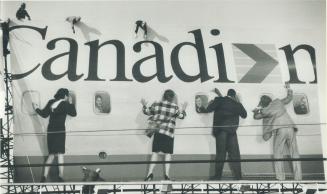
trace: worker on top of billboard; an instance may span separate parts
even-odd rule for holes
[[[178,106],[174,101],[175,97],[175,92],[171,90],[165,90],[162,100],[163,101],[155,102],[149,107],[147,107],[147,102],[142,98],[141,103],[143,106],[143,113],[150,116],[150,121],[152,124],[156,124],[156,131],[154,135],[152,147],[152,152],[151,161],[158,161],[158,154],[164,154],[164,160],[169,163],[165,163],[165,180],[170,180],[170,164],[171,158],[173,153],[174,141],[174,132],[177,118],[181,119],[185,118],[186,114],[185,110],[187,106],[187,102],[183,103],[181,109]],[[145,181],[149,181],[153,179],[153,171],[156,164],[152,162],[149,166],[147,177],[146,176]]]
[[[17,11],[16,14],[16,18],[19,20],[25,19],[25,17],[27,17],[29,21],[30,19],[31,21],[31,18],[27,11],[26,10],[26,4],[24,3],[22,3],[20,7]]]
[[[66,18],[66,21],[70,23],[74,34],[75,34],[75,25],[81,21],[81,17],[77,16],[70,16]]]
[[[221,180],[224,165],[224,161],[226,158],[227,151],[229,159],[236,160],[240,160],[240,153],[237,135],[236,131],[238,127],[239,123],[239,117],[243,118],[247,118],[247,112],[241,103],[240,103],[235,90],[233,89],[229,89],[226,97],[222,97],[218,89],[213,90],[219,95],[214,100],[210,102],[207,108],[207,112],[214,112],[213,129],[213,134],[216,139],[216,169],[214,177],[211,179],[217,180]],[[231,162],[230,165],[236,179],[238,180],[242,179],[241,164],[240,162]]]
[[[293,92],[290,88],[289,83],[285,83],[285,87],[287,90],[287,95],[285,98],[272,100],[269,96],[265,95],[261,96],[260,101],[258,107],[253,110],[254,114],[254,119],[263,119],[263,139],[267,142],[271,137],[273,133],[274,135],[273,146],[274,158],[279,159],[283,158],[285,148],[287,147],[290,152],[291,158],[299,158],[299,155],[296,137],[297,128],[290,116],[287,112],[285,106],[292,101],[293,97]],[[285,174],[283,161],[275,161],[274,163],[277,180],[285,180]],[[300,161],[293,161],[293,165],[294,177],[295,180],[302,180],[302,174],[301,165]]]
[[[143,31],[144,33],[144,35],[143,36],[145,40],[147,37],[147,33],[148,29],[147,31],[147,26],[146,22],[141,20],[138,20],[134,23],[136,24],[135,31],[135,37],[137,37],[137,34],[140,27]]]
[[[38,115],[44,118],[50,117],[49,119],[47,139],[48,149],[49,155],[46,161],[46,164],[51,164],[56,156],[58,157],[58,164],[59,164],[63,164],[64,160],[63,154],[65,153],[65,143],[66,137],[65,130],[65,122],[67,114],[73,117],[77,115],[76,111],[75,106],[72,102],[72,98],[69,94],[69,90],[65,88],[60,88],[54,96],[54,99],[51,99],[43,109],[39,109],[38,104],[32,103],[33,107]],[[44,174],[41,179],[41,182],[45,182],[49,172],[51,166],[45,166],[44,170]],[[63,173],[64,168],[63,165],[59,165],[59,174],[58,181],[63,182]]]
[[[10,19],[8,18],[4,20],[0,20],[1,28],[2,32],[2,36],[3,56],[5,56],[9,54],[10,54],[10,52],[8,48],[9,40],[10,36],[9,35],[9,27]]]

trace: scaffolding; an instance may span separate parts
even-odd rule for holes
[[[94,193],[102,194],[109,193],[117,194],[124,193],[154,193],[152,194],[161,193],[178,193],[182,194],[193,193],[191,194],[198,193],[208,194],[223,193],[255,193],[259,194],[268,193],[292,193],[294,194],[311,191],[312,193],[326,191],[326,182],[322,181],[276,181],[230,181],[226,182],[222,181],[153,181],[148,182],[88,182],[80,183],[82,182],[60,183],[12,183],[4,184],[0,187],[5,190],[18,191],[14,193],[18,193],[64,193],[70,194],[77,193],[82,193],[83,186],[88,185],[95,185]]]
[[[1,144],[1,182],[13,183],[14,178],[13,155],[13,127],[12,129],[13,121],[13,106],[12,95],[11,74],[8,68],[8,63],[7,54],[5,54],[3,58],[4,58],[4,71],[3,75],[5,86],[5,112],[4,117],[1,121],[1,132],[0,136]],[[7,190],[8,193],[11,193],[11,190]]]

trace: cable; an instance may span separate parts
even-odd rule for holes
[[[68,134],[65,136],[77,137],[81,137],[85,136],[88,137],[107,136],[143,136],[146,134],[142,133],[122,133],[120,134]],[[210,133],[175,133],[174,136],[194,136],[201,135],[212,136],[212,134]],[[238,134],[239,137],[260,137],[263,135],[261,134]],[[318,135],[318,133],[316,134],[299,134],[295,136],[300,137],[308,137],[321,136],[320,132]],[[35,134],[17,135],[18,136],[46,136],[46,133],[42,134]]]
[[[91,165],[89,166],[96,165],[132,165],[149,164],[153,163],[158,164],[163,164],[168,163],[175,164],[196,163],[203,163],[232,162],[265,162],[286,161],[327,161],[327,158],[279,158],[277,159],[242,159],[234,160],[230,159],[224,160],[186,160],[164,161],[127,161],[105,162],[94,162],[84,163],[80,162],[74,163],[50,164],[32,164],[6,165],[0,166],[3,167],[12,167],[16,168],[21,167],[33,167],[54,166],[72,166]]]
[[[48,134],[63,133],[63,132],[67,134],[68,133],[82,133],[91,132],[89,133],[104,132],[123,131],[130,131],[147,130],[147,128],[126,128],[122,129],[112,129],[92,130],[79,130],[73,131],[69,130],[65,131],[55,131],[45,132],[41,132],[19,133],[13,133],[13,135],[27,135],[44,134]],[[251,127],[270,126],[287,126],[287,125],[291,126],[295,125],[300,126],[305,126],[322,125],[326,125],[326,123],[309,123],[305,124],[293,124],[273,125],[230,125],[210,126],[196,126],[180,127],[176,127],[175,130],[182,129],[186,129],[213,128],[233,127]]]

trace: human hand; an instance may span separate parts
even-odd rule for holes
[[[215,88],[212,90],[212,91],[218,95],[219,97],[222,96],[222,95],[219,89]]]
[[[287,89],[287,95],[293,95],[293,90],[291,89]]]
[[[71,105],[73,103],[73,99],[71,95],[69,95],[68,97],[68,101]]]
[[[32,101],[32,106],[34,110],[35,110],[39,108],[39,105],[37,103],[33,103]]]
[[[254,113],[258,113],[261,109],[261,107],[257,107],[251,111]]]
[[[141,101],[140,101],[143,106],[146,106],[148,102],[143,98],[142,97]]]
[[[234,100],[235,99],[236,102],[240,102],[240,99],[236,93]]]
[[[185,102],[180,106],[182,106],[182,110],[185,111],[187,106],[189,105],[187,104],[189,103]]]

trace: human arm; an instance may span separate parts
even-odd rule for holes
[[[256,109],[258,108],[255,109],[251,112],[255,113],[253,114],[253,118],[256,120],[260,120],[260,119],[264,118],[262,114],[261,113],[261,109]]]
[[[25,14],[28,18],[28,20],[31,20],[31,18],[27,11],[25,9]]]
[[[50,114],[50,107],[52,103],[49,101],[46,106],[42,109],[39,108],[38,104],[34,103],[32,103],[32,105],[37,114],[44,118],[47,118]]]
[[[285,98],[281,99],[281,100],[283,104],[287,104],[291,102],[293,98],[293,92],[289,87],[287,90],[287,96]]]
[[[187,105],[188,107],[188,103],[186,102],[185,101],[182,105],[182,106],[181,110],[177,109],[177,118],[182,119],[184,119],[186,115],[186,110],[185,112]]]
[[[284,87],[286,88],[287,92],[287,96],[285,98],[281,99],[281,100],[283,104],[288,104],[291,100],[292,102],[293,96],[293,91],[291,90],[289,82],[285,82],[285,86]]]
[[[247,117],[247,112],[244,107],[241,103],[238,104],[240,105],[239,112],[239,116],[244,119]]]
[[[76,110],[75,105],[71,103],[67,103],[66,106],[66,113],[71,116],[75,117],[77,114]]]
[[[149,103],[144,99],[142,97],[141,101],[140,101],[143,107],[142,110],[144,114],[149,116],[154,114],[153,109],[151,107],[153,107],[153,103],[152,106],[150,107],[147,107],[147,103]]]
[[[212,90],[212,91],[218,95],[218,97],[222,97],[222,95],[219,89],[215,88]]]
[[[214,100],[210,101],[210,102],[207,108],[206,107],[207,112],[212,112],[216,110],[216,109],[220,104],[220,97],[216,97]]]

